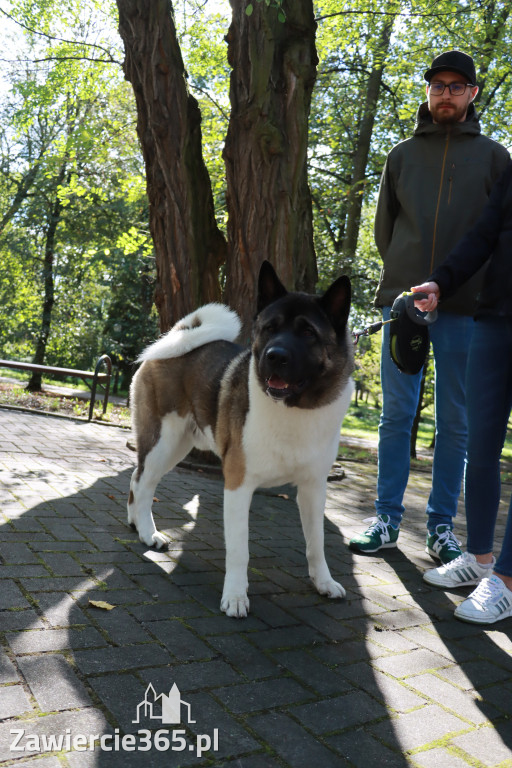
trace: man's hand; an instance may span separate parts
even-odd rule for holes
[[[415,306],[422,312],[429,312],[435,310],[438,305],[440,297],[440,290],[438,284],[434,281],[423,283],[423,284],[411,287],[411,291],[415,293],[419,292],[428,294],[428,298],[414,302]]]

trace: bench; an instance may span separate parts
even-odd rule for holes
[[[108,355],[102,355],[98,360],[94,371],[88,371],[47,366],[37,364],[0,359],[0,368],[7,368],[52,374],[71,377],[80,378],[89,387],[87,380],[92,378],[90,402],[88,421],[92,420],[97,387],[98,383],[104,387],[103,414],[105,414],[107,409],[112,368],[111,360]],[[99,372],[102,366],[106,366],[106,372]]]

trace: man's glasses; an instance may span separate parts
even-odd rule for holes
[[[440,96],[445,92],[445,88],[449,88],[450,94],[454,96],[458,96],[464,94],[467,87],[473,87],[473,84],[467,83],[461,83],[453,82],[455,83],[446,84],[439,82],[431,83],[430,82],[429,87],[430,93],[435,96]]]

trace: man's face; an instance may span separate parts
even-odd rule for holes
[[[427,92],[428,106],[434,123],[447,124],[453,124],[459,122],[463,122],[466,118],[468,106],[475,97],[478,92],[478,86],[467,87],[461,95],[452,95],[447,87],[441,95],[434,95],[431,91],[431,86],[436,83],[440,83],[446,86],[453,83],[467,84],[467,80],[464,76],[456,72],[444,71],[434,75],[427,87]]]

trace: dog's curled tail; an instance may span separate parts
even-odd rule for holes
[[[209,342],[222,340],[229,341],[234,341],[240,333],[241,321],[237,314],[227,306],[219,303],[210,303],[199,308],[176,323],[173,328],[145,349],[138,358],[137,362],[149,360],[167,359],[180,356]]]

